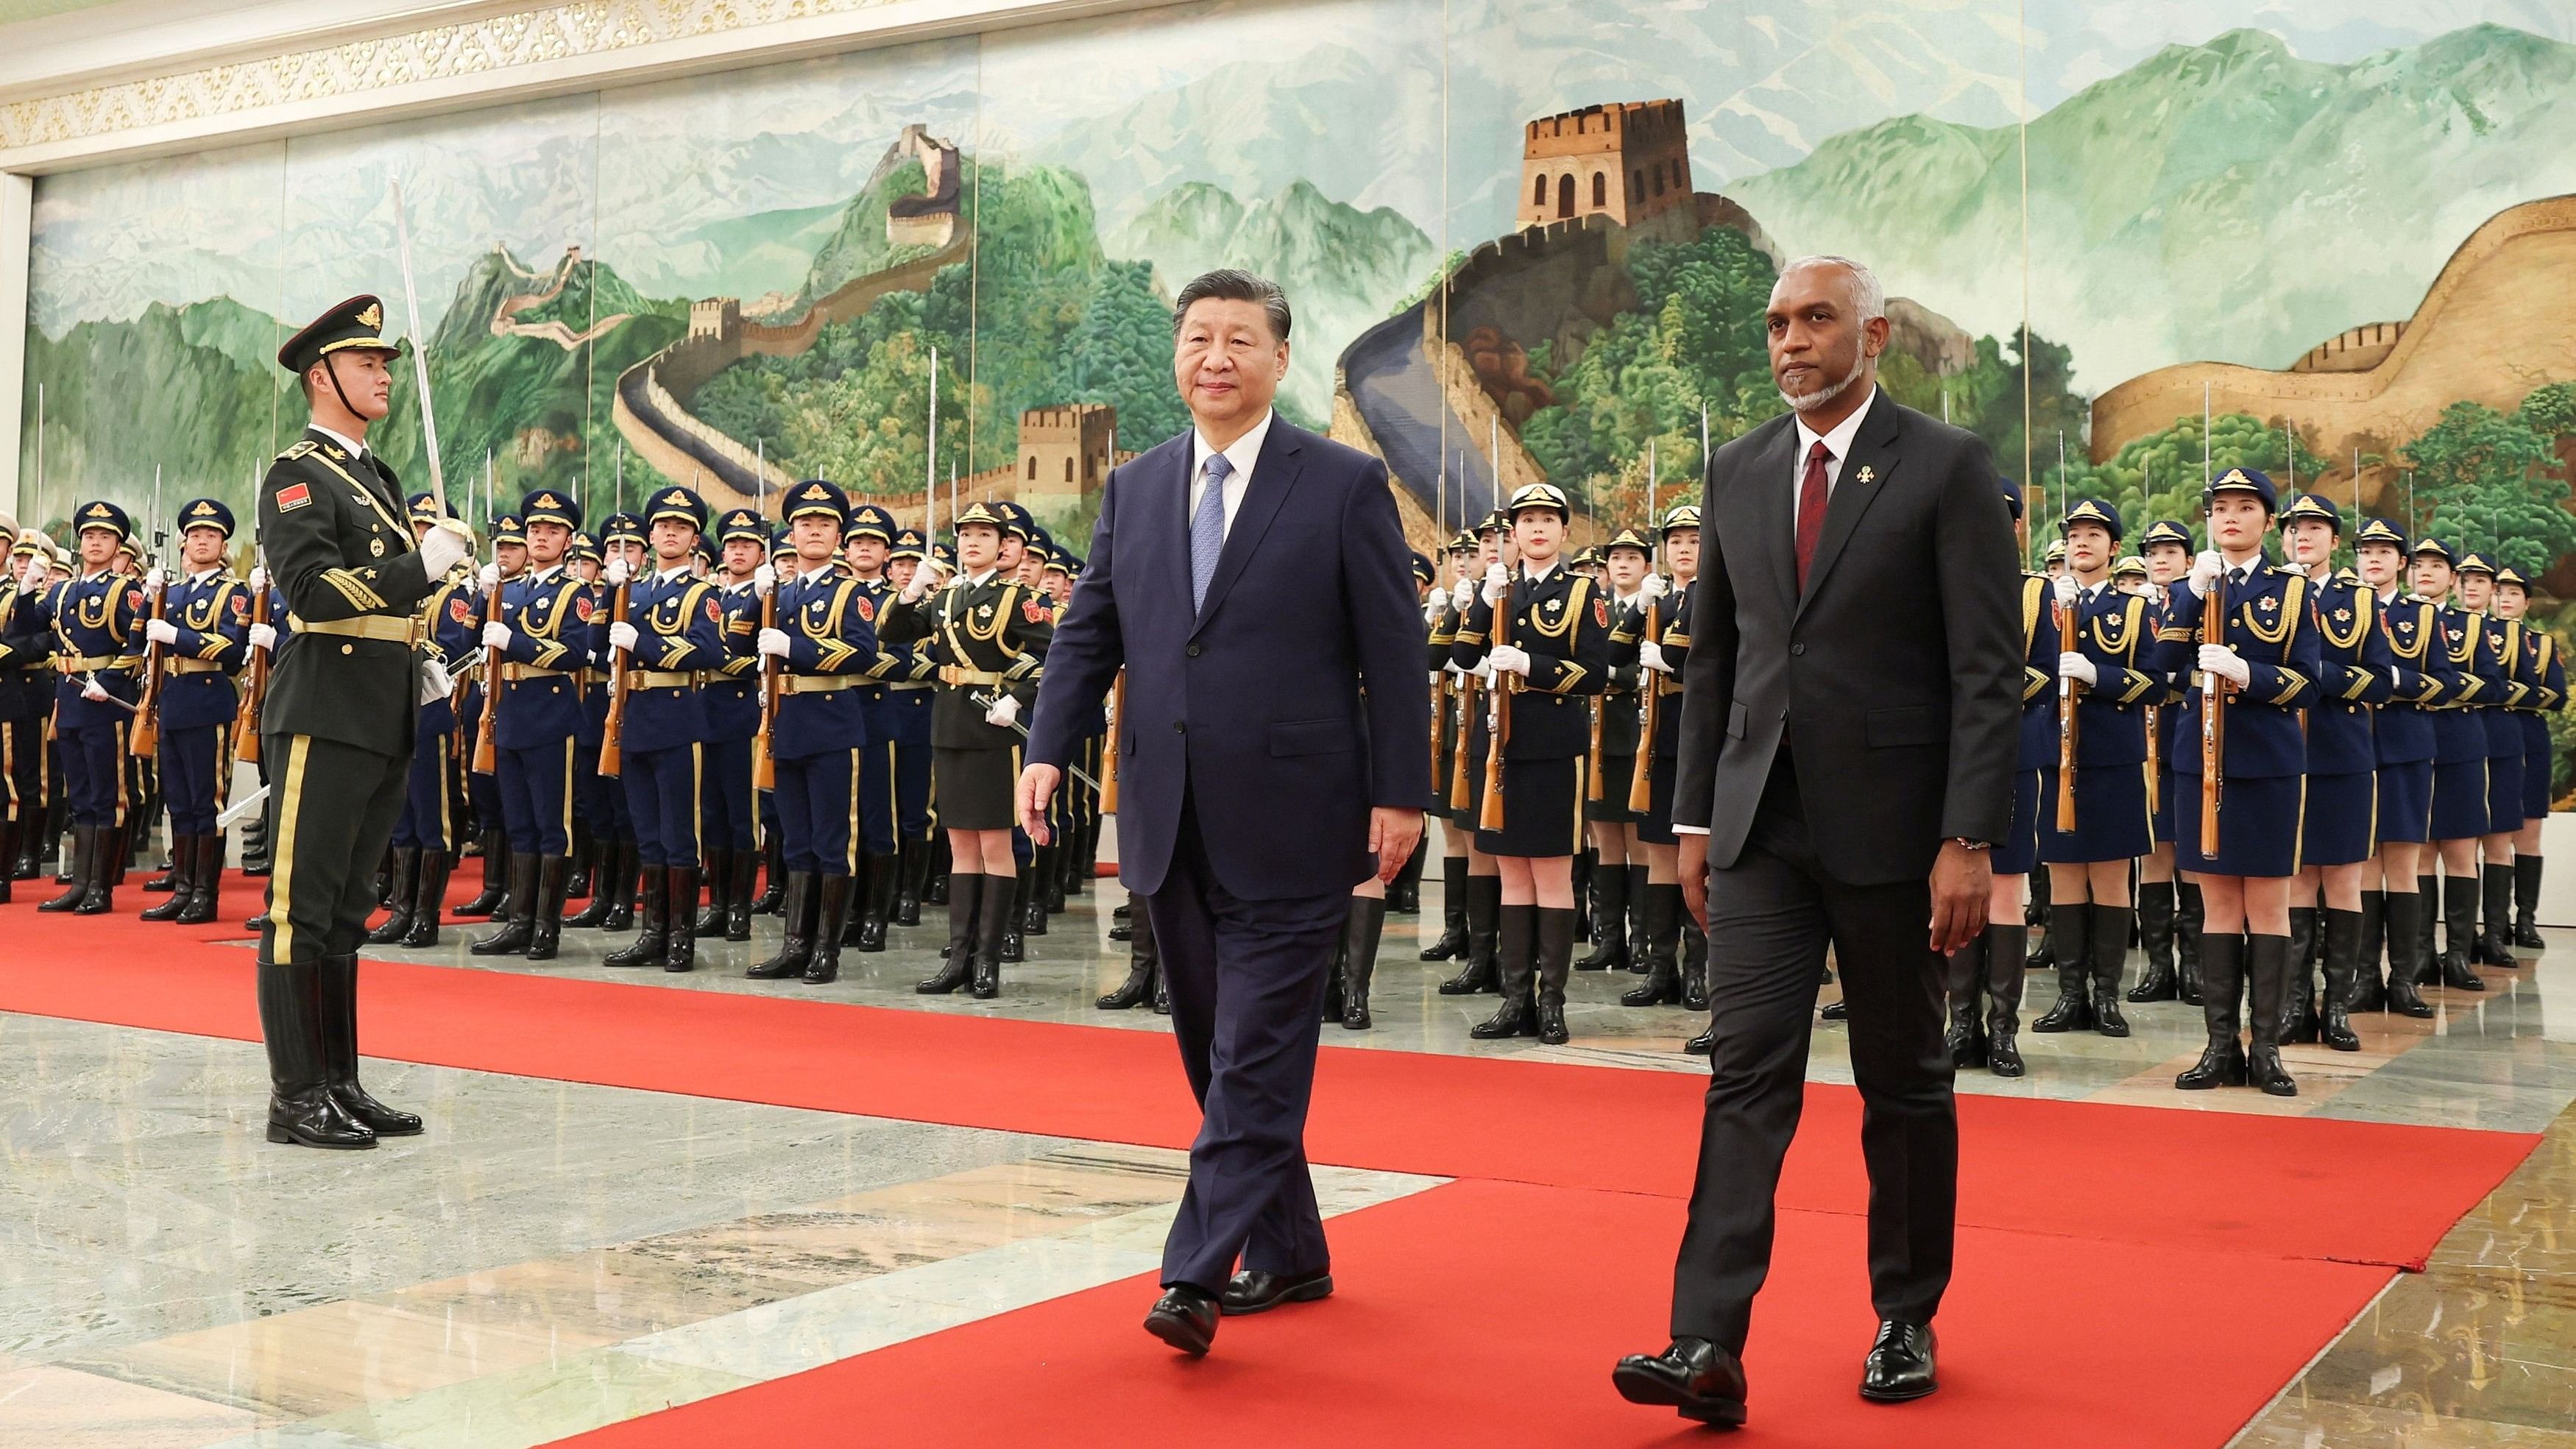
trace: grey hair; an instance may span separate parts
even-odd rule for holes
[[[1849,279],[1850,299],[1857,313],[1856,320],[1862,323],[1885,316],[1886,293],[1880,281],[1866,264],[1838,255],[1818,254],[1799,258],[1782,267],[1779,274],[1782,279],[1798,269],[1815,266],[1835,267],[1844,270]]]
[[[1285,293],[1277,284],[1248,270],[1225,268],[1205,272],[1185,285],[1176,298],[1172,318],[1173,332],[1177,339],[1189,308],[1199,300],[1212,299],[1261,303],[1270,327],[1279,343],[1288,341],[1292,323],[1291,308]]]

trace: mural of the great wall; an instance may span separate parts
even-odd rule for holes
[[[1168,297],[1189,274],[1225,262],[1278,276],[1299,308],[1285,412],[1388,459],[1416,542],[1427,545],[1522,480],[1554,479],[1581,500],[1583,533],[1630,522],[1693,485],[1704,449],[1774,415],[1758,313],[1781,262],[1817,250],[1868,257],[1894,292],[1890,391],[1987,437],[2007,471],[2041,485],[2040,534],[2061,488],[2114,498],[2133,521],[2194,514],[2203,467],[2243,462],[2497,553],[2541,578],[2552,620],[2576,585],[2576,33],[2537,35],[2465,2],[2446,31],[2351,26],[2334,0],[2289,0],[2253,30],[2151,36],[2156,3],[2097,29],[2086,6],[2033,3],[2024,80],[2006,5],[1894,7],[1904,37],[1850,83],[1857,9],[1742,2],[1605,18],[1572,0],[1218,0],[49,178],[37,190],[21,515],[48,524],[98,492],[146,510],[153,471],[238,501],[301,412],[270,355],[291,324],[355,289],[393,290],[391,181],[412,195],[439,434],[449,480],[508,499],[541,480],[604,509],[669,479],[754,504],[797,477],[830,476],[916,520],[955,497],[1019,496],[1060,526],[1082,528],[1109,466],[1183,426],[1169,378]],[[409,388],[380,441],[409,478],[427,476]]]

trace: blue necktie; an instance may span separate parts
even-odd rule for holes
[[[1225,536],[1223,484],[1234,468],[1230,461],[1223,453],[1212,453],[1203,467],[1207,485],[1191,522],[1191,568],[1194,612],[1201,608],[1216,569]]]

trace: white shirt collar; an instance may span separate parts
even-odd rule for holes
[[[219,563],[199,570],[190,572],[186,577],[187,582],[193,584],[215,576],[221,572],[224,566]]]
[[[1535,583],[1542,582],[1552,575],[1564,561],[1561,554],[1549,560],[1544,566],[1523,565],[1523,573],[1530,582]]]
[[[996,578],[1001,573],[998,565],[966,576],[965,583],[967,587],[979,587]]]
[[[1261,419],[1248,431],[1223,450],[1214,449],[1203,433],[1193,428],[1193,454],[1192,481],[1196,481],[1204,470],[1209,454],[1221,450],[1228,459],[1232,469],[1232,479],[1247,479],[1257,460],[1276,413],[1267,409]]]
[[[1833,460],[1828,469],[1838,475],[1839,464],[1848,458],[1859,428],[1874,406],[1877,390],[1874,383],[1871,394],[1861,405],[1828,433],[1820,435],[1809,428],[1803,416],[1798,417],[1795,424],[1798,435],[1798,465],[1802,470],[1817,441],[1823,441]]]
[[[365,451],[363,443],[333,429],[316,422],[309,422],[308,426],[313,430],[336,442],[350,453],[352,457],[362,456]]]
[[[656,571],[653,577],[656,582],[667,582],[679,577],[688,575],[691,571],[691,565],[684,561],[676,565]]]

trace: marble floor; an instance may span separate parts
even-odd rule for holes
[[[370,1067],[371,1084],[451,1125],[434,1152],[396,1140],[366,1158],[266,1149],[255,1130],[265,1076],[249,1045],[0,1013],[0,1447],[246,1446],[529,1446],[1151,1269],[1183,1179],[1178,1153],[1065,1139],[890,1121],[392,1063]],[[2023,1034],[2027,1078],[1962,1074],[1961,1089],[2146,1105],[2546,1132],[2542,1150],[2444,1239],[2427,1273],[2400,1276],[2236,1441],[2263,1449],[2576,1443],[2576,933],[2549,932],[2551,949],[2473,993],[2434,992],[2436,1019],[2362,1018],[2363,1053],[2292,1048],[2299,1098],[2170,1090],[2201,1039],[2196,1010],[2169,1003],[2131,1007],[2132,1037]],[[1125,974],[1126,948],[1105,938],[1119,889],[1104,881],[1055,920],[994,1002],[914,994],[947,935],[937,907],[882,954],[843,953],[843,979],[826,987],[745,981],[741,969],[776,944],[772,919],[750,945],[702,942],[701,970],[685,976],[606,969],[599,958],[631,937],[572,931],[554,963],[468,956],[464,928],[429,952],[383,954],[468,969],[541,972],[681,991],[732,991],[1151,1031],[1169,1028],[1149,1011],[1097,1012],[1091,999]],[[1421,916],[1389,918],[1368,1033],[1325,1028],[1330,1046],[1520,1057],[1654,1071],[1701,1071],[1677,1047],[1700,1023],[1679,1008],[1621,1008],[1627,973],[1577,973],[1571,986],[1569,1046],[1468,1040],[1493,999],[1437,996],[1447,966],[1417,959],[1440,923],[1436,886]],[[1327,1212],[1350,1211],[1434,1185],[1436,1178],[1319,1168]],[[1820,1021],[1812,1038],[1811,1077],[1849,1080],[1842,1029]],[[2054,999],[2053,976],[2031,973],[2026,1019]]]

